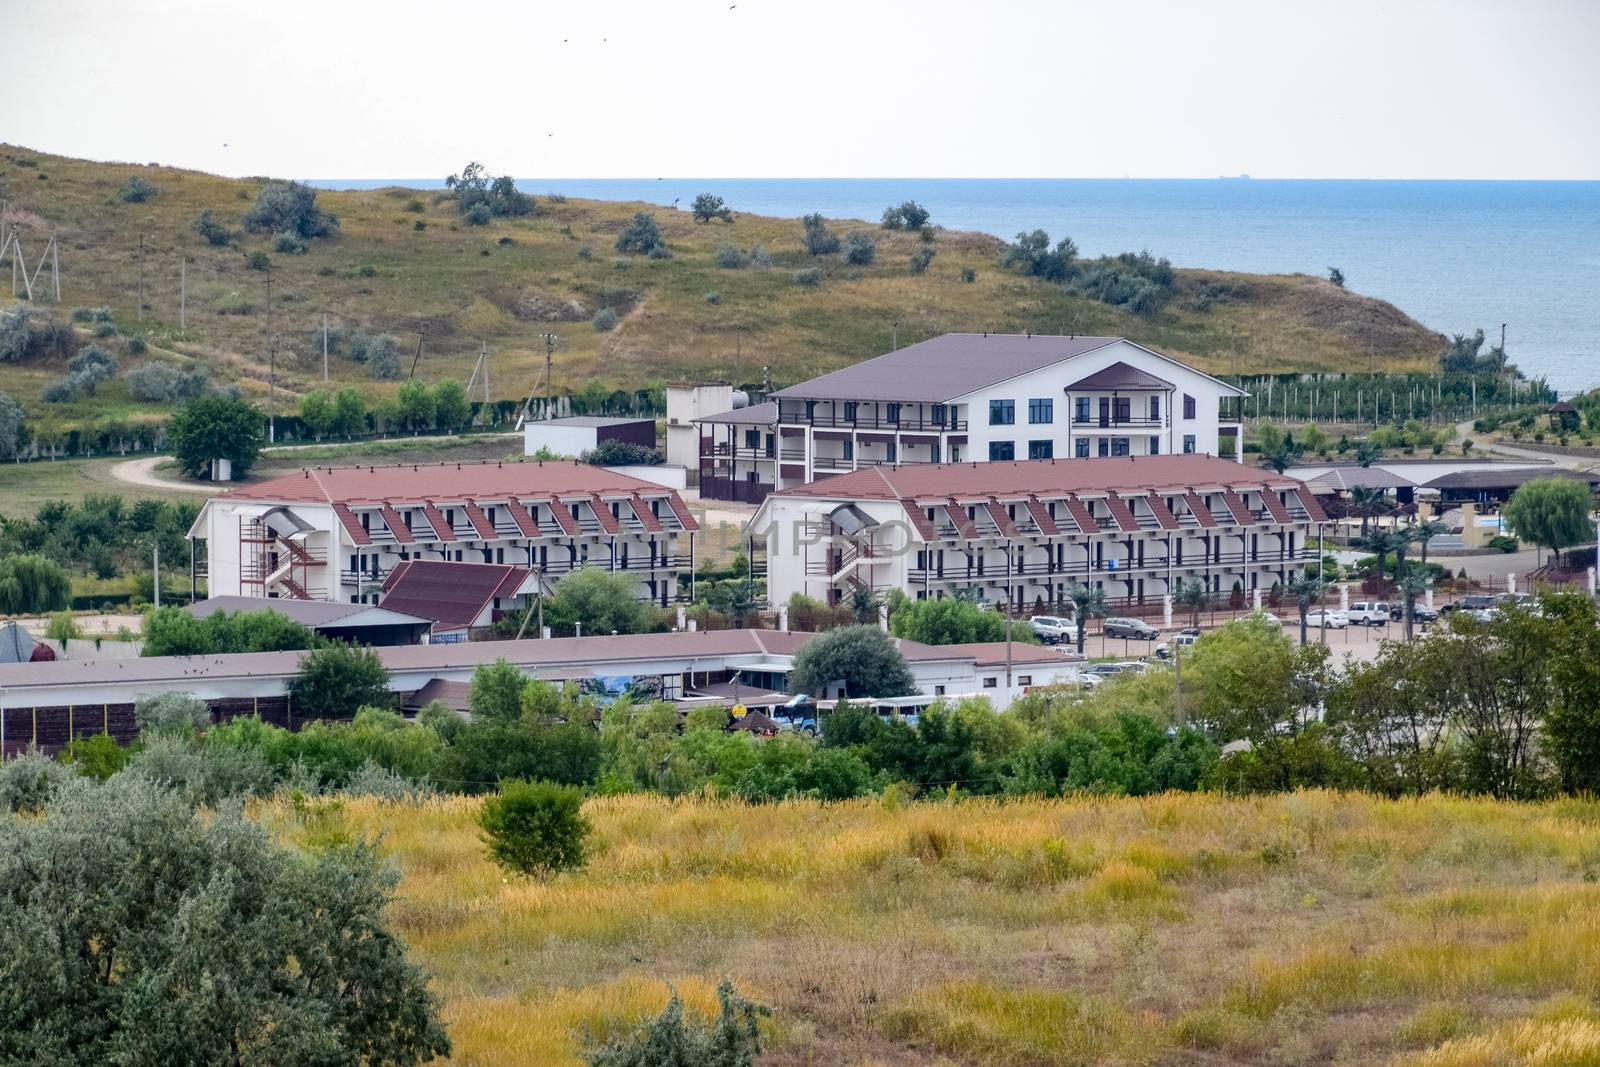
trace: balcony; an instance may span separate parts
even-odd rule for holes
[[[1069,578],[1135,576],[1156,576],[1168,570],[1203,570],[1226,566],[1274,567],[1318,560],[1317,552],[1304,550],[1295,553],[1262,551],[1255,554],[1239,551],[1218,553],[1208,557],[1193,556],[1185,559],[1169,559],[1148,557],[1142,562],[1123,560],[1102,560],[1098,565],[1085,560],[1067,561],[1058,565],[1052,562],[1032,561],[1012,564],[1009,573],[1002,560],[998,566],[991,560],[983,567],[947,563],[942,568],[912,567],[907,572],[910,582],[935,581],[969,582],[974,581],[1004,581],[1010,578]]]
[[[941,422],[933,419],[903,414],[897,419],[890,420],[887,416],[864,413],[852,419],[834,415],[816,414],[809,417],[799,413],[790,412],[779,414],[779,425],[798,426],[810,425],[814,428],[826,428],[933,433],[950,432],[965,432],[968,428],[968,420],[947,418]]]
[[[1120,419],[1109,417],[1092,416],[1086,419],[1074,418],[1071,425],[1076,429],[1104,429],[1111,431],[1127,429],[1138,430],[1160,430],[1169,428],[1170,424],[1167,420],[1159,418],[1154,419],[1133,417]]]

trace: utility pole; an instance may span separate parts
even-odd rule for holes
[[[273,337],[272,328],[272,271],[270,261],[266,268],[266,314],[265,323],[269,341]]]
[[[489,375],[489,365],[486,341],[480,341],[480,357],[483,369],[483,390],[484,402],[486,406],[491,402]]]
[[[138,290],[137,319],[142,322],[144,313],[144,261],[145,239],[142,232],[139,236],[138,259]]]
[[[328,326],[327,316],[325,313],[322,318],[322,338],[324,381],[328,381],[329,377],[329,349]]]
[[[545,370],[547,402],[546,419],[552,418],[553,396],[553,352],[558,338],[554,333],[548,332],[543,335],[546,347],[546,366]]]
[[[278,342],[278,336],[274,334],[271,339],[269,354],[269,443],[275,442],[276,385],[275,364]]]
[[[161,605],[159,545],[158,541],[152,541],[154,582],[153,587],[153,605],[158,611]]]
[[[186,256],[180,260],[180,331],[186,329]]]

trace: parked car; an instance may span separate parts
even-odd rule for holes
[[[1093,673],[1089,671],[1083,671],[1078,674],[1077,679],[1078,684],[1082,687],[1091,689],[1100,685],[1105,681],[1107,676]]]
[[[1164,661],[1172,659],[1174,648],[1190,648],[1199,638],[1198,632],[1182,631],[1155,649],[1154,653],[1157,658]]]
[[[1414,622],[1436,622],[1440,616],[1439,611],[1419,601],[1412,604],[1412,616]],[[1394,617],[1396,621],[1403,621],[1405,616],[1405,607],[1403,603],[1398,606]]]
[[[1032,632],[1043,644],[1052,645],[1075,640],[1075,626],[1070,619],[1054,616],[1039,615],[1031,617],[1029,621]]]
[[[1264,609],[1253,613],[1270,625],[1282,625],[1284,620],[1272,612]]]
[[[1125,673],[1127,669],[1125,664],[1119,663],[1106,662],[1092,665],[1088,670],[1087,674],[1108,678]]]
[[[1141,620],[1129,618],[1111,617],[1105,620],[1104,633],[1107,638],[1130,638],[1142,640],[1153,640],[1159,637],[1159,629]]]
[[[1311,627],[1323,628],[1344,629],[1349,625],[1350,620],[1342,611],[1317,609],[1310,612],[1307,617],[1307,625]]]
[[[1153,665],[1149,661],[1138,660],[1136,661],[1123,661],[1117,664],[1124,669],[1124,673],[1139,674],[1144,673],[1152,669]]]
[[[1353,602],[1346,613],[1349,623],[1371,626],[1385,625],[1395,617],[1393,605],[1385,601],[1364,601]]]
[[[1495,596],[1480,594],[1469,594],[1443,606],[1443,611],[1447,613],[1457,611],[1466,611],[1470,612],[1487,611],[1497,606],[1498,601]]]

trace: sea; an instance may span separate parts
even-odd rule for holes
[[[1542,377],[1563,393],[1600,387],[1600,181],[1540,181],[1265,180],[1240,177],[1211,179],[518,179],[525,193],[643,202],[682,209],[701,191],[721,195],[733,210],[790,217],[819,212],[831,218],[878,220],[885,206],[911,199],[928,208],[935,224],[1013,239],[1018,232],[1044,229],[1053,239],[1069,235],[1087,256],[1146,250],[1182,266],[1262,273],[1325,274],[1337,266],[1353,291],[1387,300],[1442,334],[1485,332],[1493,345],[1504,330],[1508,355],[1528,376]],[[328,188],[440,187],[440,180],[317,180]]]

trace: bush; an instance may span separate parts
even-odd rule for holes
[[[659,247],[664,247],[664,240],[660,231],[652,216],[644,212],[637,212],[628,226],[621,232],[614,246],[617,252],[632,255],[647,255],[652,253]]]
[[[1174,274],[1170,261],[1164,258],[1157,259],[1148,251],[1101,258],[1079,271],[1069,285],[1070,290],[1114,306],[1123,306],[1137,314],[1148,316],[1158,312],[1173,293]]]
[[[283,254],[304,254],[308,247],[305,242],[291,232],[279,232],[274,239],[274,251]]]
[[[1009,247],[1002,261],[1002,267],[1017,268],[1030,275],[1052,281],[1064,281],[1074,270],[1078,249],[1070,237],[1063,237],[1052,250],[1047,232],[1037,229],[1030,233],[1019,232],[1014,243]]]
[[[147,341],[141,336],[131,336],[126,339],[125,344],[125,351],[131,355],[141,355],[147,350]]]
[[[871,233],[856,228],[846,234],[844,244],[844,258],[847,263],[860,266],[871,264],[875,257],[876,245]]]
[[[580,462],[600,466],[657,465],[665,462],[662,452],[654,447],[609,438],[598,443],[594,449],[585,450],[579,457]]]
[[[254,207],[243,219],[246,230],[290,234],[299,238],[310,239],[329,235],[338,229],[339,223],[336,217],[319,209],[316,205],[316,190],[300,183],[274,181],[266,184],[259,192]]]
[[[47,640],[59,642],[82,638],[83,632],[74,615],[67,611],[51,613],[48,621],[45,634]]]
[[[721,299],[721,295],[719,291],[711,291],[706,294],[704,298],[707,304],[715,305],[720,304]]]
[[[823,282],[823,272],[818,268],[805,268],[794,273],[793,280],[796,285],[807,287],[817,287]]]
[[[137,699],[134,708],[135,719],[141,736],[192,736],[206,729],[211,723],[211,709],[205,701],[185,692],[168,692]]]
[[[130,177],[118,193],[119,199],[126,203],[143,203],[158,192],[157,187],[137,174]]]
[[[609,332],[617,326],[619,319],[617,312],[612,308],[606,307],[596,312],[592,320],[593,328],[598,332]]]
[[[492,860],[508,870],[528,876],[542,876],[583,866],[586,861],[584,842],[592,829],[581,813],[583,793],[577,788],[544,781],[507,780],[501,783],[498,793],[485,800],[478,817]]]
[[[708,1025],[685,1019],[683,1004],[675,989],[663,1013],[634,1035],[616,1039],[588,1052],[587,1067],[664,1067],[668,1065],[700,1065],[707,1067],[753,1067],[761,1050],[758,1018],[771,1015],[770,1009],[739,996],[725,978],[717,988],[719,1010],[717,1019]]]
[[[396,345],[390,344],[369,349],[367,357],[368,370],[372,377],[381,380],[392,380],[399,377],[402,369],[400,355]]]
[[[392,703],[389,675],[377,653],[369,647],[357,647],[336,643],[312,651],[301,659],[299,673],[289,682],[288,693],[296,713],[304,717],[347,717],[364,707],[384,707]]]
[[[977,271],[973,268],[968,267],[962,269],[961,274],[963,282],[967,283],[971,283],[975,282],[977,275]]]
[[[192,224],[195,232],[204,238],[211,246],[226,246],[233,238],[233,234],[227,227],[215,221],[210,211],[206,210],[201,213]]]
[[[0,762],[0,811],[15,813],[36,813],[43,810],[61,787],[75,776],[71,770],[35,750],[30,750],[17,757]]]
[[[725,242],[719,245],[715,255],[715,263],[718,268],[722,269],[737,270],[747,266],[748,258],[737,246]]]
[[[103,781],[125,768],[132,756],[131,751],[120,745],[108,735],[98,734],[87,737],[78,737],[70,741],[59,757],[62,762],[73,767],[80,776]]]
[[[270,267],[270,258],[265,251],[256,250],[249,253],[246,258],[246,264],[249,269],[259,271],[267,271]]]
[[[536,199],[516,190],[514,178],[507,174],[491,179],[484,165],[474,161],[469,163],[460,174],[453,174],[445,179],[459,214],[471,225],[486,225],[492,218],[533,214],[536,210]]]
[[[924,275],[936,254],[936,249],[926,247],[918,249],[912,253],[909,262],[910,273],[914,275]]]
[[[491,208],[486,203],[475,203],[462,213],[462,217],[470,226],[486,226],[493,220],[493,214]]]
[[[583,245],[578,248],[577,253],[579,259],[587,261],[592,258],[592,251],[591,247],[587,245]]]
[[[95,324],[93,331],[93,335],[97,338],[107,338],[116,336],[118,332],[117,328],[114,323],[106,322]]]
[[[71,320],[75,322],[105,322],[113,320],[113,315],[109,307],[74,307],[71,312]]]
[[[114,374],[117,367],[116,361],[111,355],[98,345],[90,344],[69,362],[69,370],[74,373],[93,374],[101,380]]]
[[[837,252],[840,247],[840,238],[827,229],[825,218],[819,212],[803,217],[803,242],[807,252],[813,256],[820,256]]]
[[[928,211],[915,201],[906,201],[899,205],[886,208],[882,216],[882,227],[892,230],[921,230],[928,222],[930,215]]]
[[[703,223],[719,218],[726,222],[732,222],[732,211],[726,207],[722,198],[709,193],[703,193],[696,196],[690,206],[696,223]]]
[[[790,689],[820,696],[834,681],[843,682],[846,696],[887,697],[909,695],[917,690],[903,658],[888,636],[873,625],[854,625],[830,630],[805,644],[795,658],[790,678]]]
[[[1486,542],[1486,547],[1491,550],[1500,551],[1504,553],[1511,553],[1518,550],[1519,543],[1516,538],[1503,535],[1495,535]]]
[[[131,396],[136,400],[149,403],[168,403],[195,398],[204,395],[209,385],[209,375],[205,364],[194,364],[186,368],[172,363],[153,361],[131,369],[123,375]]]
[[[663,260],[670,259],[674,256],[670,249],[664,242],[651,248],[648,254],[648,258],[652,260]]]
[[[27,359],[70,358],[78,349],[78,337],[70,324],[26,306],[19,306],[9,311],[0,312],[0,363],[21,361]]]
[[[0,615],[36,614],[64,610],[69,607],[71,582],[64,568],[56,561],[37,554],[0,554]]]
[[[752,264],[759,269],[769,269],[772,265],[771,256],[764,246],[758,243],[750,249],[749,257]]]

